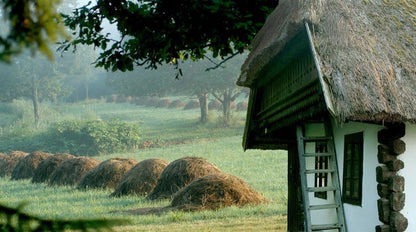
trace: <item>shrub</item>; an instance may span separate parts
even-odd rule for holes
[[[49,145],[55,152],[68,153],[76,155],[91,155],[89,156],[104,154],[108,154],[112,153],[130,151],[139,147],[140,131],[137,124],[130,124],[125,122],[121,122],[117,119],[113,119],[108,122],[100,120],[84,121],[76,120],[59,122],[52,125],[49,129]]]

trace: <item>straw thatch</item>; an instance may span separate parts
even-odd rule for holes
[[[52,156],[53,156],[53,154],[41,152],[42,151],[36,151],[31,153],[19,161],[13,170],[11,177],[12,180],[27,179],[29,179],[33,177],[35,169],[36,169],[40,162],[41,162]]]
[[[205,159],[197,157],[185,157],[180,159],[179,159],[172,162],[164,169],[155,187],[152,192],[148,195],[148,199],[153,200],[159,199],[170,198],[174,193],[194,180],[200,177],[207,175],[221,173],[221,171],[214,165],[206,161]]]
[[[405,121],[416,122],[416,116],[416,71],[416,42],[416,18],[414,14],[416,7],[416,0],[410,0],[386,1],[382,0],[360,1],[330,0],[306,0],[300,1],[282,0],[256,36],[251,46],[251,52],[241,68],[242,72],[237,84],[249,87],[254,85],[262,75],[258,75],[269,62],[279,60],[278,54],[298,32],[305,27],[304,21],[308,23],[311,33],[313,44],[317,52],[317,58],[325,81],[329,87],[327,95],[334,108],[334,114],[341,121],[352,120],[401,122]]]
[[[216,174],[204,176],[195,180],[174,194],[171,205],[173,207],[177,207],[184,208],[185,205],[196,207],[202,209],[216,209],[224,207],[233,206],[231,205],[241,206],[249,204],[257,204],[267,201],[258,192],[253,190],[246,182],[239,178],[229,174],[220,173]]]
[[[108,160],[104,161],[84,175],[77,187],[79,189],[96,188],[107,189],[105,188],[111,189],[115,189],[120,182],[122,176],[134,166],[139,162],[135,159],[129,158],[113,158]]]
[[[187,110],[199,108],[200,106],[200,104],[198,100],[193,100],[189,101],[184,107],[183,110]]]
[[[179,99],[172,101],[172,102],[169,106],[168,108],[181,108],[185,106],[186,104],[186,102],[182,101],[184,100]]]
[[[12,174],[13,170],[20,160],[30,154],[20,151],[12,151],[12,152],[0,156],[0,177],[9,176]]]
[[[154,188],[163,171],[170,162],[160,159],[148,159],[142,161],[137,164],[126,173],[123,176],[119,184],[115,190],[110,196],[117,197],[125,195],[133,194],[140,195],[146,195],[150,193]]]
[[[40,162],[34,173],[32,180],[32,183],[40,183],[47,182],[50,176],[57,166],[66,160],[71,159],[76,157],[74,156],[69,154],[63,153],[58,153]]]
[[[101,162],[93,158],[89,157],[75,157],[75,158],[67,160],[58,165],[52,173],[49,178],[48,184],[52,186],[55,185],[75,185],[79,183],[84,175],[89,171],[95,167]]]

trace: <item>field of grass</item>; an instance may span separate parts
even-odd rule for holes
[[[137,150],[133,152],[94,157],[103,160],[115,157],[131,157],[139,161],[149,158],[159,158],[171,161],[186,156],[195,156],[202,157],[219,167],[223,172],[232,174],[243,179],[254,189],[271,201],[258,206],[236,207],[231,207],[213,211],[189,212],[171,212],[160,215],[133,216],[111,212],[146,207],[168,206],[168,201],[149,202],[142,197],[132,196],[117,198],[109,198],[110,191],[78,191],[71,187],[48,187],[44,184],[31,184],[29,180],[19,181],[11,181],[7,178],[0,178],[0,202],[11,206],[15,206],[22,202],[28,202],[24,211],[47,218],[126,218],[132,221],[130,225],[115,228],[116,231],[286,231],[287,183],[287,162],[286,151],[269,151],[251,150],[244,152],[241,146],[243,130],[244,113],[235,114],[237,122],[234,127],[225,127],[216,122],[217,114],[211,112],[212,122],[202,126],[198,122],[199,110],[184,111],[179,109],[167,109],[149,108],[126,104],[117,104],[97,103],[57,106],[48,111],[54,112],[48,115],[50,121],[74,118],[100,118],[104,120],[112,117],[116,117],[123,121],[139,123],[143,134],[143,140],[180,141],[188,141],[184,144]],[[5,120],[13,121],[11,116],[4,116]],[[3,119],[1,114],[0,119],[0,126]]]

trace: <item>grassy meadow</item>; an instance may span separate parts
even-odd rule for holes
[[[231,207],[213,211],[189,212],[171,212],[160,215],[133,216],[115,212],[145,207],[167,206],[170,201],[149,202],[142,197],[132,196],[117,198],[109,198],[110,190],[99,190],[79,191],[71,187],[49,187],[45,184],[32,184],[30,180],[12,181],[7,178],[0,178],[0,203],[15,206],[26,201],[25,212],[47,218],[122,218],[131,220],[131,224],[114,228],[117,231],[286,231],[287,183],[287,159],[285,151],[271,151],[249,150],[244,152],[241,146],[244,125],[245,113],[234,112],[235,122],[231,127],[224,126],[218,119],[219,112],[210,111],[211,122],[205,125],[198,124],[199,109],[189,110],[145,107],[126,103],[121,104],[96,102],[60,105],[56,106],[46,103],[42,105],[42,123],[38,131],[46,130],[50,123],[66,119],[98,119],[107,120],[115,117],[123,121],[140,124],[143,142],[152,141],[158,145],[152,148],[142,149],[126,153],[110,154],[93,157],[102,160],[117,157],[131,157],[139,161],[150,158],[160,158],[171,162],[185,156],[195,156],[202,157],[214,164],[224,172],[240,177],[271,202],[262,205],[242,207]],[[0,144],[0,150],[9,142],[18,144],[12,136],[24,136],[22,140],[35,139],[38,132],[29,126],[31,112],[26,112],[24,106],[29,102],[17,101],[8,105],[0,105],[0,136],[3,140]]]

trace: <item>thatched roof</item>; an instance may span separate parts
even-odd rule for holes
[[[395,1],[373,0],[358,1],[342,0],[281,0],[279,5],[269,17],[263,27],[256,36],[251,46],[251,52],[242,67],[242,71],[238,84],[243,86],[250,87],[254,86],[260,77],[259,73],[272,59],[276,60],[276,56],[298,32],[305,28],[305,21],[309,25],[312,41],[317,53],[318,64],[321,68],[323,79],[328,84],[329,90],[327,94],[333,106],[334,114],[340,121],[352,120],[386,122],[401,122],[405,121],[416,122],[416,18],[413,14],[416,10],[416,0],[399,0]]]

